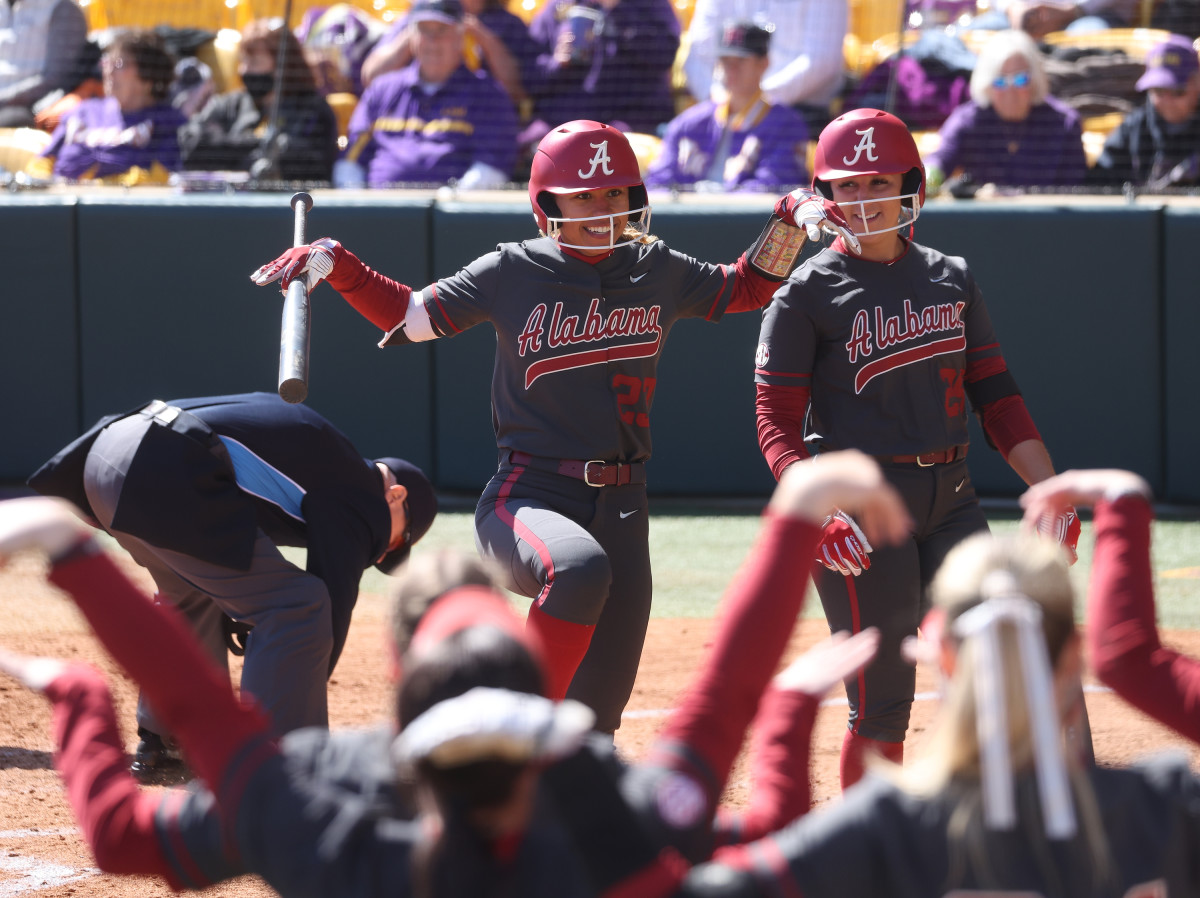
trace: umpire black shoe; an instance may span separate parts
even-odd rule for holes
[[[133,776],[141,782],[159,784],[169,781],[180,780],[186,776],[187,772],[178,749],[171,743],[152,731],[139,727],[138,732],[139,740],[130,769]]]

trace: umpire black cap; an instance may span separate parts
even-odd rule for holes
[[[391,457],[374,458],[374,463],[386,466],[394,474],[397,484],[407,488],[408,523],[409,527],[408,537],[400,546],[384,555],[375,566],[385,573],[390,573],[408,558],[412,545],[418,542],[429,529],[437,513],[437,499],[431,483],[420,468],[402,459]]]

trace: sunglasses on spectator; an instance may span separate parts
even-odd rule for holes
[[[121,70],[127,65],[123,58],[119,57],[103,56],[101,59],[101,65],[103,69],[111,71]]]
[[[1030,73],[1026,71],[1007,75],[1000,75],[993,79],[992,86],[997,89],[1016,88],[1026,87],[1030,84],[1031,78]]]

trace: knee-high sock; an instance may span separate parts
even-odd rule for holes
[[[596,626],[573,623],[551,616],[536,603],[530,606],[526,627],[535,631],[545,648],[547,683],[547,696],[555,701],[564,698],[575,672],[585,656]]]
[[[903,742],[885,742],[870,739],[847,730],[843,742],[840,759],[840,776],[841,786],[844,791],[862,778],[865,769],[864,754],[868,751],[872,751],[897,764],[902,763],[903,757]]]

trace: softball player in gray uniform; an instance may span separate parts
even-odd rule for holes
[[[489,321],[498,334],[492,389],[493,420],[499,451],[499,467],[476,507],[476,537],[480,552],[510,572],[510,588],[533,599],[528,620],[549,648],[551,697],[571,696],[595,710],[598,730],[614,732],[633,687],[650,610],[652,589],[644,464],[651,454],[649,419],[659,358],[670,327],[680,318],[720,319],[725,312],[754,310],[767,304],[779,281],[752,269],[745,254],[733,265],[706,264],[672,250],[648,233],[650,209],[633,150],[620,131],[594,121],[575,121],[555,129],[541,142],[532,164],[529,194],[542,238],[504,245],[418,293],[369,269],[341,245],[327,238],[289,251],[251,276],[258,283],[287,282],[305,272],[311,287],[324,277],[357,309],[386,332],[381,346],[437,339]]]
[[[900,657],[901,640],[916,632],[924,608],[924,589],[949,549],[967,535],[988,528],[966,466],[968,401],[979,416],[990,440],[1027,484],[1043,480],[1055,470],[1004,360],[982,296],[964,260],[939,253],[900,235],[918,216],[925,194],[924,172],[914,140],[900,119],[875,109],[859,109],[840,116],[821,133],[816,152],[813,189],[839,205],[858,238],[862,251],[855,252],[840,238],[797,269],[764,314],[755,366],[759,442],[774,475],[825,450],[856,448],[878,457],[890,482],[901,491],[918,526],[908,543],[873,551],[850,516],[834,515],[826,526],[814,579],[832,631],[879,627],[884,637],[875,664],[846,683],[851,711],[840,764],[843,788],[861,777],[863,751],[870,747],[899,762],[915,688],[915,669]],[[1073,547],[1079,520],[1072,514],[1044,524]]]

